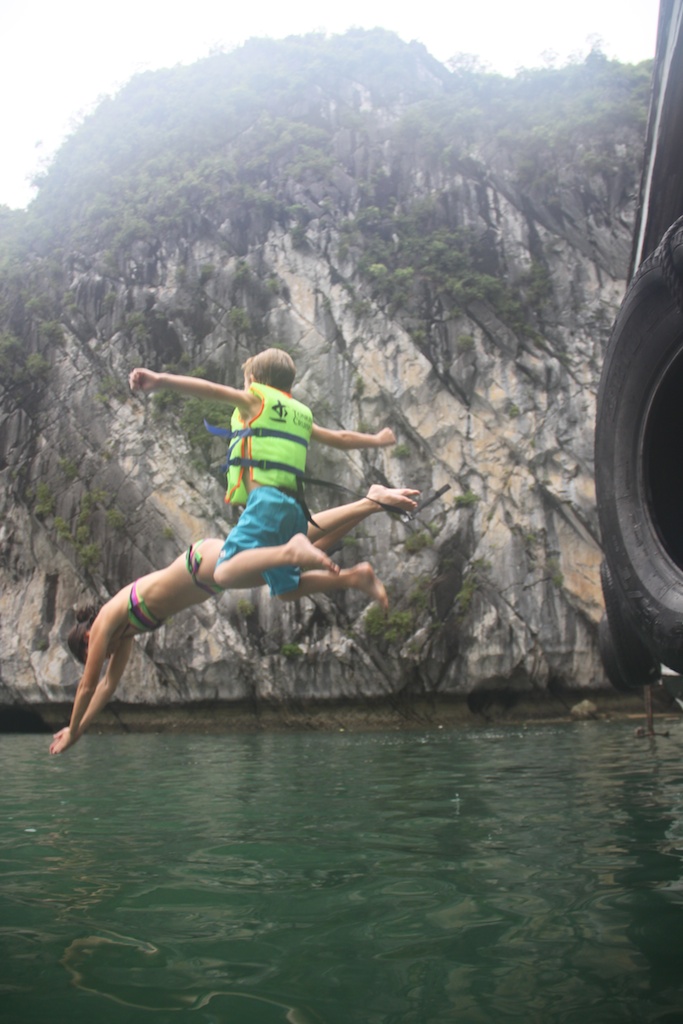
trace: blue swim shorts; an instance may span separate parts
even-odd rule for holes
[[[251,491],[245,508],[238,522],[226,539],[217,561],[217,566],[242,551],[262,547],[281,545],[290,540],[296,533],[307,533],[307,521],[300,504],[292,497],[271,486],[260,486]],[[264,571],[262,575],[274,596],[297,589],[300,577],[300,569],[295,566],[283,566]]]

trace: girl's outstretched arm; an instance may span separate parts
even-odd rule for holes
[[[97,713],[102,708],[113,692],[124,671],[130,655],[132,638],[123,639],[110,659],[105,677],[100,681],[102,668],[108,656],[107,649],[111,634],[111,625],[116,623],[110,601],[100,612],[90,630],[86,663],[76,692],[69,726],[55,734],[50,749],[51,754],[61,753],[77,741]]]
[[[126,637],[120,644],[110,659],[104,677],[99,681],[88,707],[81,720],[76,739],[81,737],[95,718],[113,695],[129,661],[134,637]]]

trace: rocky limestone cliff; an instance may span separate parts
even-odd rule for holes
[[[3,286],[3,323],[22,349],[6,341],[0,412],[0,706],[70,701],[79,673],[64,644],[76,604],[94,594],[103,600],[125,583],[170,560],[193,538],[225,534],[234,520],[222,500],[220,444],[192,434],[183,408],[129,395],[126,380],[134,365],[202,367],[207,377],[238,383],[244,357],[270,343],[287,347],[298,365],[296,396],[309,404],[323,427],[394,428],[397,448],[346,455],[317,448],[309,469],[360,494],[375,480],[418,487],[427,495],[448,483],[450,490],[410,524],[382,513],[369,518],[335,555],[343,566],[367,557],[387,584],[392,611],[382,620],[355,593],[282,606],[261,590],[232,594],[177,617],[157,633],[140,639],[119,695],[122,701],[161,704],[214,700],[278,703],[405,696],[584,691],[607,687],[598,655],[596,629],[602,609],[592,463],[595,394],[602,353],[625,284],[633,217],[636,138],[611,147],[609,161],[593,173],[558,158],[544,179],[523,179],[516,154],[502,139],[459,140],[449,160],[407,143],[399,128],[412,108],[410,96],[379,107],[360,82],[348,84],[348,96],[308,98],[330,134],[332,165],[323,175],[285,170],[253,183],[249,202],[230,193],[152,237],[133,237],[119,251],[72,248],[31,256]],[[526,297],[509,315],[493,293],[469,285],[456,303],[451,290],[378,260],[362,263],[374,238],[400,251],[387,226],[421,204],[427,208],[430,238],[476,240],[477,272]],[[344,104],[365,116],[357,131],[336,122]],[[309,496],[312,509],[338,503],[337,495],[317,487]],[[439,96],[444,85],[426,60],[422,87]],[[258,191],[277,196],[286,216],[253,199]]]

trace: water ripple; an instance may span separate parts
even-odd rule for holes
[[[683,1020],[683,993],[677,951],[683,934],[683,729],[675,722],[668,741],[634,743],[631,726],[604,723],[427,734],[89,737],[61,759],[48,759],[42,738],[2,737],[0,759],[4,785],[0,800],[0,1018],[4,1024],[31,1020],[75,1024],[163,1021],[316,1024],[499,1024],[599,1024]]]

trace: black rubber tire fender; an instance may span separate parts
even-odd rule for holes
[[[641,266],[628,288],[615,322],[605,356],[598,394],[595,440],[595,477],[598,512],[605,558],[627,613],[627,619],[658,662],[683,672],[683,302],[672,285],[672,274],[683,282],[683,222],[676,222],[656,251]]]
[[[621,693],[634,693],[636,688],[629,686],[623,676],[620,664],[617,658],[607,615],[603,613],[598,626],[598,646],[603,668],[608,679],[614,688]]]
[[[658,682],[661,677],[661,665],[641,639],[630,621],[628,610],[617,591],[608,564],[603,560],[600,570],[605,607],[605,612],[598,627],[598,645],[605,673],[617,691],[631,693],[641,691],[644,686]]]

